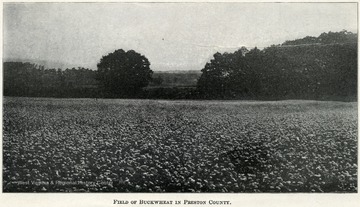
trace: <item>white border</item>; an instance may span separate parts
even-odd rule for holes
[[[233,204],[230,206],[253,207],[278,207],[285,206],[304,207],[302,206],[311,207],[325,206],[328,207],[356,207],[360,206],[360,198],[359,193],[265,193],[175,193],[0,193],[0,206],[9,207],[65,207],[70,207],[74,206],[79,207],[83,206],[90,207],[115,206],[157,206],[155,205],[113,205],[113,199],[124,200],[174,200],[229,200]],[[279,0],[271,1],[263,0],[259,0],[255,2],[238,0],[223,0],[225,1],[214,0],[134,0],[105,1],[101,0],[77,0],[73,1],[65,0],[60,1],[38,0],[6,0],[1,2],[0,6],[1,14],[3,11],[3,2],[133,2],[212,2],[246,2],[250,3],[263,2],[339,2],[357,2],[359,11],[359,1],[327,0],[308,1],[300,0],[287,1]],[[2,100],[3,94],[2,77],[2,63],[0,69],[0,76],[1,80],[0,89],[0,115],[2,116]],[[219,205],[182,205],[160,205],[165,207],[170,206],[221,206]],[[3,32],[3,16],[1,15],[0,20],[1,21],[0,28]],[[2,192],[2,167],[0,174],[1,175],[0,190]],[[3,44],[1,43],[1,47],[0,56],[2,61]],[[2,165],[2,149],[0,151],[1,167]],[[359,176],[358,178],[358,190],[359,188]],[[1,117],[0,124],[2,125],[2,119]],[[1,41],[2,43],[2,31],[1,33]],[[360,76],[358,71],[358,81]],[[2,136],[2,126],[0,135]],[[358,140],[358,150],[359,148],[359,138]],[[359,23],[359,14],[358,16],[358,25]],[[358,89],[358,98],[360,93]],[[2,140],[0,146],[2,148]]]

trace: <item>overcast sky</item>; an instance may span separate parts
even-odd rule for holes
[[[13,59],[39,60],[64,63],[64,67],[81,66],[96,69],[96,65],[102,56],[121,48],[125,50],[132,49],[146,56],[150,60],[152,70],[200,70],[215,52],[233,51],[244,45],[249,49],[256,46],[260,48],[307,36],[319,36],[322,32],[347,30],[357,32],[357,3],[204,3],[57,3],[18,3],[14,4],[4,3],[4,60]]]

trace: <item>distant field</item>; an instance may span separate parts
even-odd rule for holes
[[[182,101],[122,100],[64,99],[12,98],[5,97],[3,101],[3,192],[17,191],[84,192],[108,191],[115,192],[288,192],[357,192],[357,103],[302,101],[253,102],[241,101]]]
[[[192,70],[188,71],[155,71],[152,77],[155,79],[157,78],[161,78],[163,82],[159,85],[155,85],[152,83],[150,83],[149,87],[177,87],[196,87],[197,81],[200,77],[201,75],[201,71],[195,71]]]

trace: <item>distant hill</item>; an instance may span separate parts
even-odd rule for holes
[[[202,74],[198,81],[197,86],[198,91],[203,97],[211,99],[215,98],[224,99],[228,98],[235,99],[305,99],[354,101],[357,97],[357,81],[358,39],[356,33],[349,32],[345,31],[323,33],[317,37],[312,37],[308,36],[301,39],[287,41],[279,45],[273,45],[260,50],[256,48],[252,49],[244,56],[240,50],[230,53],[215,53],[213,58],[205,66]]]
[[[40,66],[44,66],[44,68],[49,69],[60,69],[64,70],[67,68],[73,68],[73,67],[77,68],[79,66],[72,64],[58,61],[42,60],[33,59],[15,58],[7,58],[3,59],[3,62],[20,62],[24,63],[29,62],[27,63],[35,64]]]
[[[201,71],[199,70],[191,70],[187,71],[154,71],[153,76],[154,81],[150,83],[149,87],[196,87],[196,84],[198,79],[201,75]]]
[[[340,32],[333,32],[323,33],[318,37],[307,36],[304,38],[289,41],[285,41],[282,45],[282,46],[299,45],[320,44],[318,45],[325,44],[352,44],[357,43],[358,38],[356,33],[352,33],[345,30],[344,30]]]

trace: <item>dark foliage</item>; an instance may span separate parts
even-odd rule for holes
[[[74,69],[76,68],[62,70],[50,69],[46,69],[42,66],[30,63],[12,62],[5,62],[3,65],[3,71],[4,77],[3,81],[4,85],[4,96],[18,96],[41,97],[79,97],[83,98],[88,97],[99,97],[98,83],[95,79],[95,71],[83,68]]]
[[[147,86],[149,84],[153,72],[150,68],[150,63],[146,57],[132,50],[126,51],[119,49],[105,56],[103,56],[98,64],[97,78],[101,84],[104,91],[119,97],[135,97],[140,92],[142,88]]]
[[[213,59],[206,64],[199,79],[197,87],[201,93],[203,98],[214,99],[212,98],[239,99],[293,99],[356,100],[357,88],[357,35],[346,31],[335,33],[331,32],[322,34],[318,37],[307,37],[303,39],[288,41],[281,45],[273,46],[260,50],[255,48],[246,53],[241,49],[233,53],[215,54]]]

